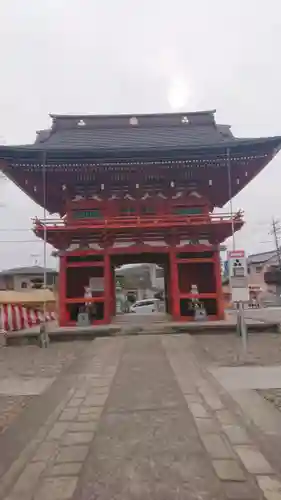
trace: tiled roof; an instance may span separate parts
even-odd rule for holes
[[[34,144],[26,147],[27,149],[51,151],[90,151],[102,154],[113,152],[129,154],[134,151],[145,152],[193,149],[205,147],[230,147],[249,144],[253,145],[269,139],[238,139],[233,136],[229,125],[217,124],[215,120],[215,111],[205,111],[201,112],[195,112],[132,115],[51,115],[52,121],[52,127],[47,130],[42,130],[37,133],[37,138]],[[277,145],[281,143],[281,138],[269,138],[270,142],[275,139]]]
[[[102,115],[98,116],[92,115],[85,116],[57,115],[52,115],[53,122],[51,130],[43,130],[38,132],[35,147],[41,145],[48,149],[59,148],[66,149],[91,148],[95,150],[119,150],[168,149],[219,144],[235,140],[228,125],[217,125],[214,118],[214,111],[194,113],[177,113],[142,115]]]
[[[26,276],[31,275],[43,275],[44,273],[44,268],[40,266],[29,266],[27,267],[18,267],[5,270],[1,271],[0,275],[5,276],[24,275]],[[46,268],[47,275],[48,274],[55,274],[58,272],[55,270],[50,268]]]
[[[218,129],[213,126],[203,126],[189,127],[178,126],[176,127],[159,127],[152,130],[149,128],[127,128],[109,129],[105,128],[96,130],[92,129],[74,130],[63,130],[52,133],[44,143],[45,149],[59,148],[66,149],[91,148],[95,150],[130,150],[165,149],[182,148],[194,146],[211,145],[228,142],[230,139],[222,135]]]
[[[276,249],[272,251],[269,251],[261,253],[249,255],[248,258],[248,263],[251,264],[262,264],[266,262],[277,255]]]
[[[204,149],[220,150],[224,151],[228,148],[242,150],[246,155],[250,148],[253,153],[276,152],[281,145],[281,137],[261,138],[234,138],[229,125],[217,124],[215,120],[215,111],[204,111],[202,112],[194,112],[130,115],[51,115],[52,125],[50,129],[38,131],[36,140],[34,144],[22,146],[0,146],[0,157],[9,160],[16,155],[27,161],[46,152],[49,159],[57,160],[68,155],[74,160],[83,155],[94,156],[98,158],[108,155],[108,159],[117,155],[122,159],[129,158],[135,153],[141,158],[148,155],[171,154],[175,151],[182,152],[191,150],[197,153]]]

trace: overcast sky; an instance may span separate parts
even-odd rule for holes
[[[115,113],[162,112],[184,110],[217,109],[217,121],[230,124],[236,136],[258,136],[281,135],[281,0],[35,0],[0,0],[0,45],[1,49],[0,106],[0,142],[5,144],[33,142],[36,130],[49,127],[48,113]],[[0,185],[1,194],[0,205],[0,268],[32,264],[37,259],[42,265],[43,247],[28,230],[31,216],[39,215],[43,212],[11,183],[1,180]],[[281,217],[280,175],[281,153],[234,201],[234,206],[245,210],[248,223],[237,237],[237,245],[251,252],[270,249],[269,225],[272,216]],[[13,245],[10,240],[35,241]],[[50,258],[48,264],[55,265],[55,260]]]

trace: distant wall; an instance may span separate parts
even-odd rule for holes
[[[150,276],[152,288],[155,288],[160,290],[164,290],[165,286],[165,284],[164,269],[160,268],[155,264],[151,264],[150,267]]]
[[[272,284],[266,284],[264,278],[265,272],[267,272],[269,266],[271,265],[267,264],[263,265],[257,264],[251,264],[249,267],[249,284],[259,286],[263,292],[267,291],[272,293],[276,293],[276,285]]]
[[[29,291],[34,288],[32,280],[39,278],[43,279],[42,275],[34,276],[15,275],[13,276],[0,276],[0,290],[12,290],[24,292],[25,291]],[[48,274],[47,281],[48,287],[56,283],[56,278]]]

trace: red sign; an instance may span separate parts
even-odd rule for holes
[[[229,251],[228,254],[228,259],[245,258],[245,251],[243,250],[235,250],[233,251]]]

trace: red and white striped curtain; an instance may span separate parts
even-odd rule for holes
[[[24,329],[27,329],[39,324],[44,321],[44,314],[40,311],[35,310],[26,308],[20,305],[15,305],[10,304],[6,305],[0,305],[0,329],[3,331],[16,331]],[[56,313],[46,313],[46,321],[56,320]]]

